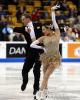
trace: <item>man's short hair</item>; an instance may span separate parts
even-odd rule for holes
[[[31,21],[32,19],[32,18],[30,14],[26,13],[22,15],[22,17],[29,18]]]

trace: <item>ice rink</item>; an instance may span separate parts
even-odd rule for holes
[[[60,68],[55,70],[55,71],[51,76],[49,80],[49,84],[48,87],[49,85],[48,92],[49,90],[48,97],[46,100],[80,100],[80,63],[62,63],[61,67]],[[33,83],[34,79],[32,70],[30,71],[29,76],[29,82],[27,86],[25,91],[23,93],[20,89],[22,82],[21,70],[22,70],[23,63],[0,63],[0,100],[33,100]],[[41,73],[41,81],[43,76],[42,74],[42,70]]]

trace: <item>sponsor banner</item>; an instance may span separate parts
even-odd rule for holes
[[[12,43],[8,43],[7,45],[6,43],[6,57],[9,58],[20,58],[25,57],[26,51],[26,44],[18,43],[20,44],[15,43],[17,44],[14,43],[10,44]]]
[[[4,42],[0,42],[0,58],[6,58],[6,43]]]
[[[80,58],[80,42],[79,44],[75,43],[77,44],[68,44],[68,48],[67,46],[68,52],[68,58]]]
[[[26,51],[26,43],[24,42],[17,42],[19,43],[15,42],[0,42],[0,62],[7,62],[5,61],[10,62],[8,61],[13,62],[11,61],[17,62],[21,62],[19,61],[23,62],[24,61],[23,58],[25,57]],[[60,53],[62,56],[62,62],[80,62],[80,43],[62,43],[61,45],[60,43],[59,51],[60,49]]]
[[[7,43],[6,46],[6,57],[9,58],[20,58],[25,57],[26,51],[26,44],[21,44],[23,43],[19,44],[21,43],[17,44],[18,43],[14,44],[16,43]],[[62,56],[62,45],[61,43],[59,47],[60,53]]]

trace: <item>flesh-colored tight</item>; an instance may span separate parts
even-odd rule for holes
[[[43,91],[45,89],[47,89],[48,81],[49,78],[52,73],[55,69],[55,68],[59,66],[59,62],[49,62],[47,63],[43,63],[43,81],[42,81],[40,90]]]

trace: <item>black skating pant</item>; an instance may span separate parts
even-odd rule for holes
[[[32,67],[33,69],[34,78],[34,82],[33,89],[36,90],[34,89],[39,90],[39,85],[40,77],[40,73],[41,61],[39,60],[40,58],[39,57],[39,53],[31,51],[31,52],[28,53],[25,60],[22,71],[23,84],[26,84],[27,86],[28,80],[28,76],[29,72],[31,69]],[[34,66],[33,67],[33,65],[34,65]]]

